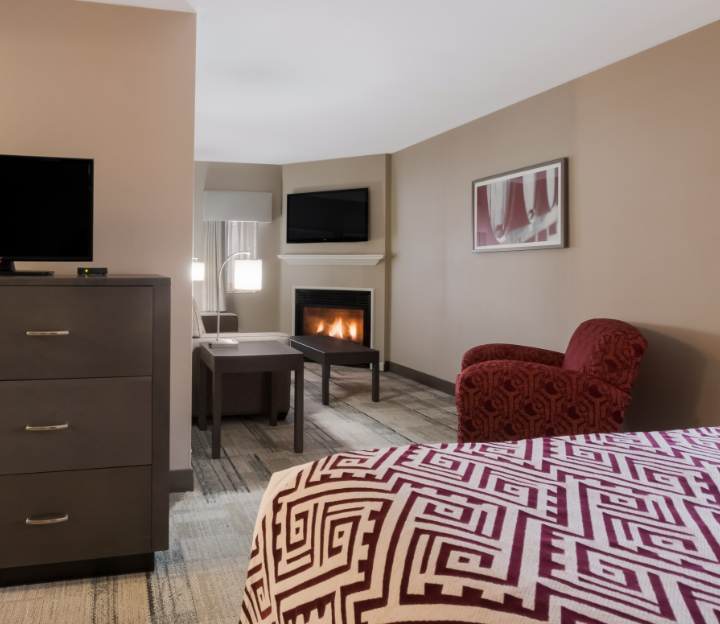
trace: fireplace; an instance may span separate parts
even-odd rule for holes
[[[369,347],[371,346],[371,291],[322,289],[295,289],[295,336],[327,335],[351,341]]]

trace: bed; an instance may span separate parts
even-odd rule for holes
[[[417,445],[335,455],[274,475],[263,499],[256,525],[240,622],[270,624],[455,622],[584,624],[637,622],[711,624],[720,622],[720,427],[660,432],[608,434],[531,439],[517,442]]]

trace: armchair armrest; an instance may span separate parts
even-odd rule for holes
[[[537,363],[557,367],[562,366],[564,357],[563,353],[538,348],[509,344],[488,344],[472,348],[465,353],[463,357],[461,367],[463,371],[471,365],[483,362],[497,360],[511,360]]]
[[[238,318],[236,314],[232,313],[220,313],[220,332],[238,332]],[[217,313],[207,312],[209,313],[201,313],[202,321],[205,332],[209,334],[217,332]]]
[[[617,432],[623,420],[625,411],[630,399],[628,394],[594,376],[553,366],[509,360],[483,362],[469,366],[458,376],[456,384],[456,400],[458,411],[458,442],[496,442],[548,436]]]

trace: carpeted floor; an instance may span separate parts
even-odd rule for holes
[[[220,460],[210,460],[210,431],[200,432],[195,425],[192,430],[193,469],[195,476],[195,491],[171,496],[170,529],[170,550],[156,554],[156,572],[6,588],[0,590],[0,622],[4,624],[195,624],[233,624],[238,623],[256,513],[270,473],[343,451],[430,442],[456,442],[457,419],[453,397],[390,373],[381,373],[380,403],[371,402],[369,369],[332,367],[330,406],[320,404],[320,365],[307,364],[305,390],[305,453],[293,454],[293,413],[271,430],[265,418],[223,418],[223,454]]]

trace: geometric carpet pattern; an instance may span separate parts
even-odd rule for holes
[[[634,622],[712,624],[720,623],[720,427],[665,432],[600,434],[491,443],[417,445],[345,452],[278,475],[267,491],[254,540],[241,622],[261,624],[380,624],[420,622],[610,624]]]
[[[195,476],[195,491],[171,495],[170,550],[156,554],[156,571],[149,573],[0,588],[0,624],[236,624],[240,616],[254,525],[262,495],[273,473],[342,452],[419,443],[456,442],[457,420],[453,397],[388,372],[380,374],[380,403],[371,402],[371,374],[369,369],[333,366],[331,371],[329,407],[321,404],[320,365],[308,363],[305,369],[305,421],[304,454],[293,453],[293,411],[273,429],[263,417],[224,417],[222,425],[222,458],[211,460],[211,432],[192,427],[192,465]]]

